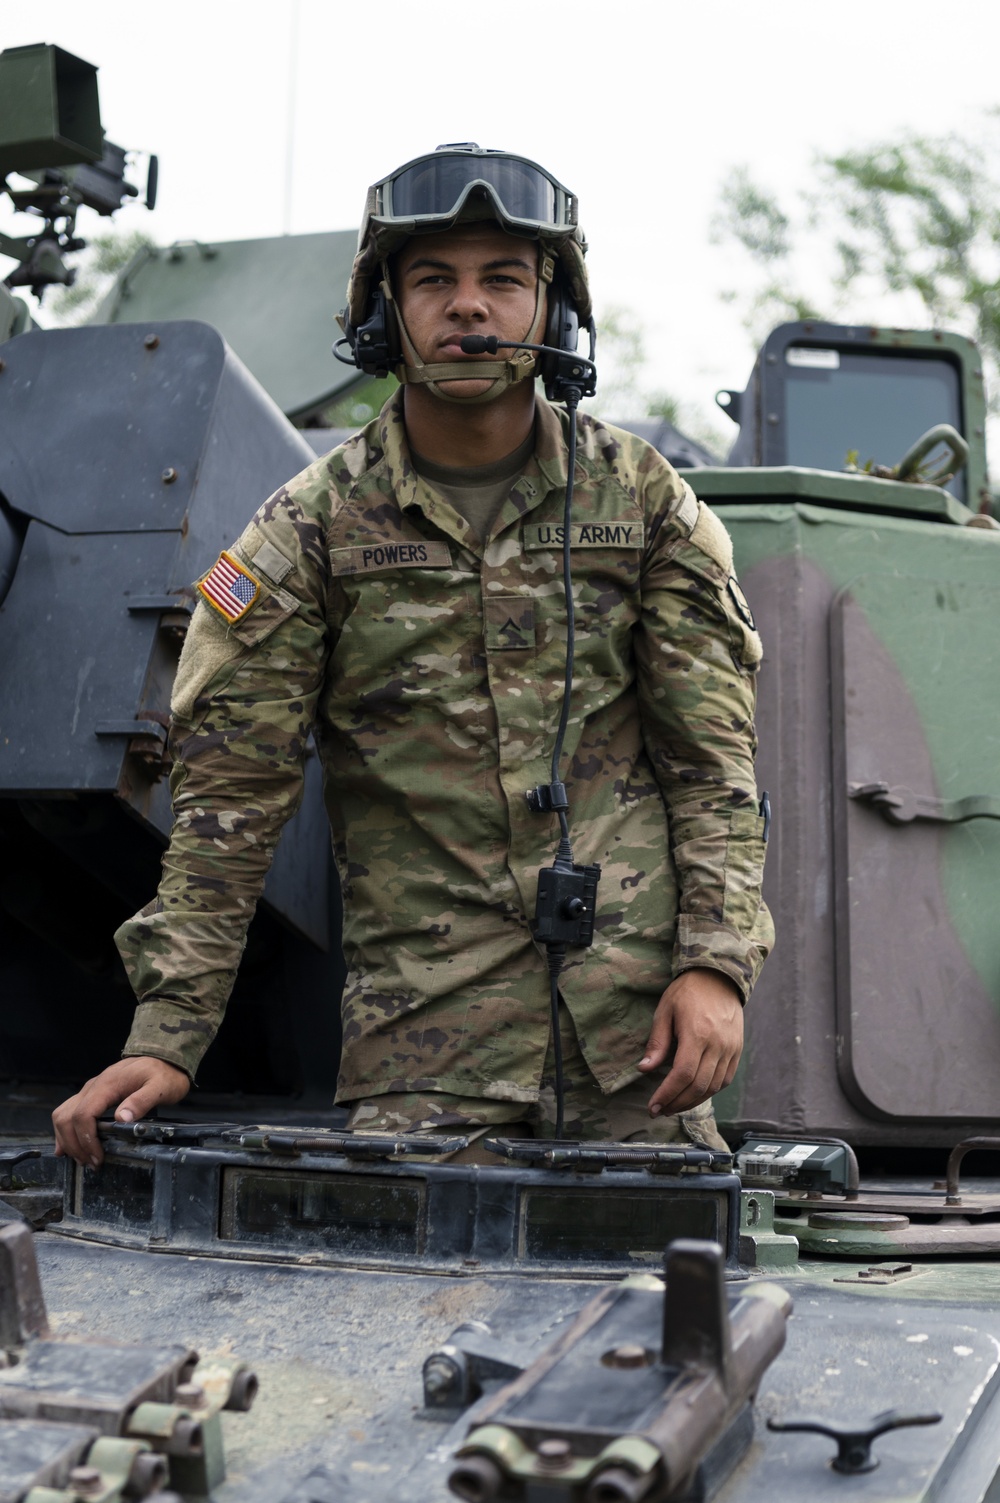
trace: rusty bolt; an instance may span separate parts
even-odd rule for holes
[[[564,1470],[572,1464],[572,1458],[570,1446],[566,1440],[559,1438],[551,1438],[542,1441],[537,1448],[537,1464],[539,1468],[548,1471],[557,1471]]]
[[[102,1474],[98,1468],[90,1466],[77,1466],[70,1471],[69,1478],[70,1487],[79,1494],[90,1495],[100,1491],[102,1487]]]
[[[456,1364],[447,1359],[437,1358],[428,1362],[423,1374],[425,1393],[430,1397],[436,1398],[455,1389],[460,1382],[460,1375]]]
[[[6,362],[2,359],[0,359],[0,372],[4,371],[6,367]]]
[[[194,1409],[201,1407],[205,1404],[205,1392],[201,1385],[195,1382],[186,1382],[178,1385],[175,1391],[175,1403],[184,1407]]]
[[[150,736],[137,736],[130,739],[128,743],[128,753],[142,763],[146,769],[158,776],[162,774],[165,769],[165,761],[164,748],[159,741]]]
[[[178,477],[178,473],[175,467],[169,466],[162,471],[161,478],[163,484],[168,485],[174,483]]]
[[[158,335],[150,333],[144,338],[144,347],[148,350],[155,350],[159,345],[160,341]]]
[[[648,1356],[644,1347],[636,1343],[626,1343],[614,1348],[605,1354],[601,1362],[607,1366],[624,1369],[636,1368],[648,1365]]]

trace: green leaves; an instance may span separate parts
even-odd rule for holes
[[[745,323],[757,340],[779,319],[819,317],[878,324],[947,325],[975,338],[994,374],[1000,365],[1000,112],[988,113],[981,142],[955,134],[935,138],[912,134],[816,160],[816,187],[789,205],[751,178],[747,167],[735,168],[723,183],[713,231],[716,240],[734,242],[744,250],[756,276],[748,289],[722,295],[743,308]]]
[[[73,284],[53,291],[47,304],[56,325],[75,325],[87,322],[121,273],[126,273],[131,263],[139,257],[155,254],[155,244],[149,236],[138,230],[123,232],[112,230],[88,239],[86,250],[80,260],[76,262],[77,274]]]
[[[720,241],[730,237],[735,238],[758,264],[765,265],[787,258],[791,249],[791,222],[778,203],[777,198],[751,179],[747,166],[733,168],[723,185],[720,196],[720,208],[712,227],[713,239]]]

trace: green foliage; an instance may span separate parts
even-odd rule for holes
[[[381,380],[365,376],[321,413],[323,424],[328,427],[357,429],[364,426],[376,416],[398,385],[396,378],[391,375]]]
[[[644,392],[642,378],[647,359],[643,343],[642,331],[636,315],[625,306],[611,305],[605,307],[597,321],[598,333],[598,397],[585,404],[606,417],[615,415],[636,417],[645,415],[648,409],[648,398]]]
[[[747,168],[736,168],[723,183],[713,230],[716,241],[737,243],[745,253],[754,273],[749,287],[722,295],[742,308],[745,324],[757,343],[774,323],[791,318],[825,318],[860,323],[945,325],[975,338],[994,377],[1000,364],[1000,112],[987,115],[981,143],[953,134],[937,139],[911,133],[899,139],[816,160],[816,189],[800,195],[794,206],[782,205],[774,194],[751,179]]]
[[[796,286],[797,268],[796,249],[801,227],[781,207],[776,196],[763,186],[753,181],[746,166],[734,168],[721,186],[718,210],[711,225],[711,239],[717,243],[735,241],[747,254],[757,274],[749,290],[724,289],[722,300],[742,308],[742,320],[755,345],[760,343],[773,326],[786,321],[825,317],[818,299]]]
[[[849,231],[843,238],[838,285],[846,291],[864,290],[866,282],[884,286],[892,294],[915,294],[932,320],[970,333],[994,364],[1000,359],[1000,151],[996,114],[990,117],[987,149],[954,134],[939,140],[913,136],[896,145],[885,145],[832,158],[827,165],[836,193],[834,201]]]
[[[648,362],[641,325],[637,314],[624,306],[612,305],[605,308],[597,318],[598,338],[597,354],[598,374],[597,397],[585,401],[584,406],[610,421],[654,417],[666,418],[690,437],[715,452],[722,453],[731,439],[713,413],[682,402],[673,395],[650,387],[646,378]]]
[[[54,324],[64,326],[84,323],[93,314],[119,274],[139,255],[155,249],[155,244],[149,236],[140,230],[120,231],[114,229],[90,238],[86,249],[75,263],[77,275],[73,285],[51,291],[46,305]]]
[[[786,258],[790,250],[790,220],[782,210],[775,196],[751,180],[747,166],[739,166],[732,170],[722,187],[720,211],[716,217],[715,230],[717,238],[725,238],[727,234],[736,239],[754,260],[764,265]]]

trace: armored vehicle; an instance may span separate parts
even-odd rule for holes
[[[135,269],[98,324],[44,332],[6,289],[0,366],[0,1200],[0,1499],[120,1499],[163,1491],[242,1503],[435,1503],[448,1497],[596,1503],[858,1499],[981,1503],[1000,1496],[1000,1184],[987,1154],[1000,1148],[1000,940],[990,898],[998,856],[1000,537],[986,475],[983,379],[975,347],[956,335],[797,323],[769,336],[745,391],[721,394],[740,430],[728,462],[686,472],[732,533],[740,579],[767,646],[760,678],[760,780],[773,806],[766,888],[780,940],[751,1004],[747,1055],[717,1114],[733,1150],[498,1139],[496,1168],[444,1161],[461,1140],[351,1136],[331,1103],[336,1066],[337,904],[314,757],[302,809],[286,833],[255,923],[228,1018],[190,1101],[168,1118],[104,1126],[105,1166],[87,1171],[52,1157],[47,1112],[120,1047],[132,1005],[110,934],[152,895],[168,826],[166,723],[171,679],[192,606],[192,588],[260,499],[313,455],[299,427],[315,404],[295,390],[283,409],[209,322],[147,315]],[[34,215],[6,287],[65,281],[78,206],[123,198],[122,157],[103,140],[93,68],[56,48],[0,54],[0,173],[28,175],[13,204]]]

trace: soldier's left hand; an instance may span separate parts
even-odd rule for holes
[[[659,1069],[674,1051],[669,1072],[651,1098],[649,1106],[651,1116],[690,1110],[731,1083],[743,1050],[743,1009],[736,987],[723,973],[710,969],[693,969],[684,972],[667,987],[657,1007],[644,1058],[639,1063],[639,1069],[648,1072]]]

